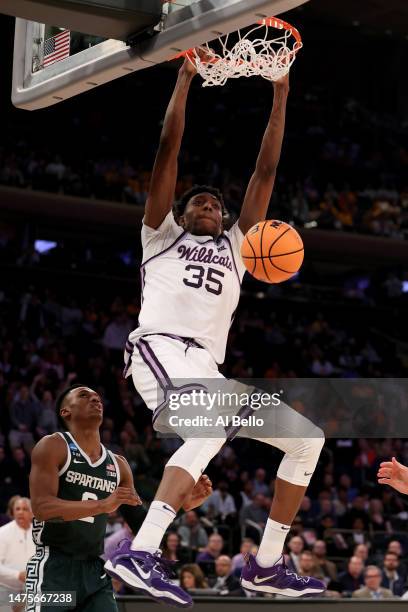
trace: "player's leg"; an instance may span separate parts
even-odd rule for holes
[[[106,573],[104,567],[104,561],[100,558],[87,561],[81,564],[81,583],[84,589],[83,600],[77,612],[118,612],[118,608],[114,596],[111,578]]]
[[[27,564],[26,588],[27,596],[25,612],[55,612],[55,606],[52,601],[48,602],[41,602],[41,595],[54,594],[51,598],[58,600],[58,609],[64,612],[72,611],[80,605],[82,594],[80,582],[80,574],[77,567],[79,563],[66,556],[53,551],[47,546],[36,546],[36,553]]]
[[[212,458],[216,455],[224,443],[225,438],[186,438],[183,431],[176,428],[173,430],[185,441],[169,460],[154,500],[140,529],[130,546],[125,542],[116,553],[104,566],[110,575],[123,581],[129,586],[165,603],[181,607],[188,607],[192,605],[191,597],[181,589],[169,582],[167,569],[157,553],[165,532],[173,521],[178,511]],[[136,387],[148,406],[154,409],[160,404],[161,394],[166,384],[177,385],[179,380],[200,381],[206,378],[211,378],[219,374],[205,350],[191,347],[186,350],[186,345],[177,340],[155,336],[149,338],[134,354],[132,364],[132,375]]]
[[[244,587],[251,590],[285,594],[294,597],[325,591],[325,584],[312,578],[300,577],[287,570],[283,562],[282,552],[287,534],[296,515],[318,461],[324,442],[324,435],[321,429],[315,426],[307,419],[283,403],[277,412],[279,429],[292,437],[284,438],[258,438],[258,440],[283,450],[285,454],[278,469],[273,500],[270,513],[256,558],[250,557],[248,564],[244,567],[241,580]]]
[[[110,585],[107,585],[91,596],[88,597],[78,610],[78,611],[83,612],[118,612],[118,608],[113,592],[111,581],[110,580]]]
[[[109,575],[125,582],[128,586],[168,605],[179,607],[191,607],[193,602],[190,595],[169,580],[168,566],[161,558],[160,545],[165,532],[173,521],[184,500],[190,492],[213,456],[217,453],[224,441],[217,439],[188,439],[172,456],[166,468],[154,500],[151,504],[146,517],[138,533],[132,543],[124,541],[113,557],[106,562],[105,568]]]

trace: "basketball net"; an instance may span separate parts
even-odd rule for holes
[[[286,75],[295,60],[296,54],[303,46],[299,31],[288,23],[273,17],[263,20],[243,35],[239,29],[234,36],[234,41],[231,41],[232,35],[218,36],[217,52],[206,43],[198,48],[205,52],[206,57],[203,61],[195,48],[182,53],[196,66],[197,71],[204,80],[203,86],[223,86],[228,79],[253,76],[257,75],[270,81],[275,81]],[[281,36],[276,36],[276,29],[284,31]]]

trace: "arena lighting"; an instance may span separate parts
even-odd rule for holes
[[[13,16],[40,23],[47,23],[70,30],[98,36],[106,38],[126,41],[130,36],[149,31],[153,34],[153,29],[160,21],[162,14],[162,0],[1,0],[0,7],[0,12]]]

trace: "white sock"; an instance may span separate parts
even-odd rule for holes
[[[256,557],[256,561],[260,567],[269,567],[275,564],[279,560],[282,555],[285,540],[289,530],[290,526],[276,522],[269,517],[264,532]]]
[[[139,531],[133,540],[131,547],[132,550],[141,550],[154,554],[160,547],[161,542],[165,532],[176,516],[176,511],[170,505],[160,501],[153,501],[151,504],[145,519]]]

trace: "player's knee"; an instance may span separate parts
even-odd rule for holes
[[[174,453],[167,463],[166,467],[179,467],[185,470],[191,475],[196,483],[211,460],[220,450],[226,439],[218,438],[210,438],[206,439],[198,438],[192,438],[185,441],[183,445]]]
[[[305,461],[308,461],[317,463],[320,454],[325,442],[325,438],[323,430],[317,427],[316,426],[310,436],[310,437],[299,439],[299,446],[297,450],[297,454]]]

